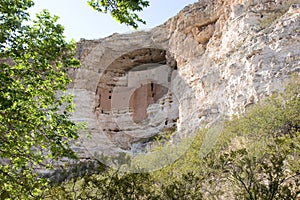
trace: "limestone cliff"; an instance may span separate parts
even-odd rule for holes
[[[150,137],[161,132],[165,129],[176,128],[178,132],[186,135],[201,127],[206,126],[222,118],[243,112],[248,106],[257,102],[274,91],[283,89],[283,83],[291,74],[300,72],[300,0],[201,0],[186,7],[174,17],[170,19],[165,23],[149,31],[143,31],[126,34],[117,34],[98,40],[81,40],[77,45],[78,57],[82,64],[80,68],[71,73],[74,81],[69,90],[75,97],[76,110],[73,119],[80,122],[87,122],[92,139],[86,139],[82,132],[82,143],[76,147],[83,157],[104,153],[113,154],[119,151],[130,151]]]

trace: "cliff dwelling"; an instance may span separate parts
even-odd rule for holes
[[[175,65],[171,66],[167,65],[166,54],[166,50],[145,48],[140,49],[124,54],[113,61],[103,72],[96,89],[96,98],[95,113],[99,122],[99,125],[112,141],[122,148],[129,149],[133,143],[145,138],[145,133],[152,132],[152,136],[161,132],[166,128],[175,127],[178,116],[178,107],[172,96],[171,83],[172,85],[172,73],[177,70]],[[156,130],[151,130],[155,127]]]
[[[78,148],[83,158],[97,154],[115,155],[119,152],[128,152],[147,139],[163,132],[167,128],[174,127],[180,137],[189,136],[199,128],[206,127],[227,117],[238,114],[246,109],[249,104],[255,103],[282,87],[284,82],[291,73],[299,71],[299,41],[295,34],[299,32],[299,20],[298,7],[291,6],[286,14],[275,20],[269,28],[263,28],[262,24],[267,21],[261,18],[261,14],[250,12],[246,15],[240,14],[248,11],[238,5],[232,7],[226,7],[220,0],[219,4],[205,4],[198,2],[183,9],[180,13],[163,24],[148,31],[140,31],[127,34],[114,34],[105,38],[93,40],[87,40],[83,39],[77,43],[77,55],[81,62],[81,67],[72,72],[71,76],[74,80],[68,91],[74,95],[75,112],[73,116],[74,121],[86,123],[92,139],[86,139],[84,131],[81,135],[83,141]],[[266,7],[257,6],[258,10],[266,16],[265,10],[277,10],[285,4],[265,4]],[[282,27],[282,21],[288,25]]]

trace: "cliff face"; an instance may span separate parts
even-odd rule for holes
[[[249,106],[257,102],[274,91],[282,89],[284,82],[291,74],[300,72],[300,0],[202,0],[186,7],[182,11],[162,25],[149,31],[142,31],[129,34],[115,34],[107,38],[96,40],[81,40],[78,44],[78,56],[82,63],[81,68],[71,73],[74,81],[69,90],[75,97],[76,112],[73,117],[75,121],[87,122],[92,139],[87,139],[82,132],[82,143],[77,145],[78,150],[84,158],[96,153],[114,154],[119,151],[127,150],[136,151],[146,139],[167,129],[176,129],[179,133],[186,135],[198,128],[211,124],[221,119],[243,111]]]

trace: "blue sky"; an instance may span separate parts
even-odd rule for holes
[[[133,31],[132,28],[125,25],[121,25],[114,21],[109,14],[98,13],[87,6],[86,0],[35,0],[35,6],[30,11],[32,16],[43,9],[48,9],[51,14],[59,15],[60,19],[58,22],[65,26],[65,34],[68,40],[72,38],[77,41],[81,38],[90,39],[96,39],[105,37],[115,33],[124,33]],[[139,30],[149,29],[165,22],[166,20],[175,15],[185,6],[198,0],[150,0],[150,6],[140,13],[140,16],[147,21],[147,25],[140,25]]]

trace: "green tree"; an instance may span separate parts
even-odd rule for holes
[[[239,199],[247,199],[251,200],[266,199],[298,199],[300,192],[300,158],[300,97],[300,81],[298,77],[293,77],[283,93],[278,93],[274,95],[255,107],[243,116],[230,122],[226,130],[238,136],[243,137],[246,142],[242,147],[221,153],[219,157],[223,164],[225,172],[228,173],[228,178],[238,190],[234,192]]]
[[[180,175],[177,180],[173,180],[170,184],[162,184],[161,187],[161,194],[160,199],[167,199],[174,200],[172,199],[189,200],[191,199],[196,200],[202,200],[203,198],[201,189],[201,184],[203,177],[199,176],[192,172],[188,172],[190,173]]]
[[[71,181],[62,183],[51,188],[45,199],[78,199],[101,200],[113,200],[117,199],[124,200],[130,199],[134,200],[147,199],[159,199],[159,195],[155,193],[154,187],[153,186],[154,182],[149,173],[123,173],[117,170],[109,169],[107,171],[92,175],[91,174],[81,177],[81,179],[74,179]]]
[[[53,162],[63,157],[76,158],[75,154],[70,147],[70,142],[78,137],[77,126],[68,118],[73,108],[72,103],[72,97],[65,94],[67,84],[71,81],[67,74],[68,69],[80,64],[74,57],[75,51],[75,42],[68,43],[63,35],[64,29],[57,21],[58,17],[52,16],[46,11],[41,12],[32,22],[27,9],[34,5],[33,0],[1,0],[0,7],[0,129],[0,199],[23,199],[37,198],[41,194],[41,190],[48,182],[38,176],[38,169],[45,168],[51,168]]]
[[[132,26],[134,29],[138,28],[138,22],[145,24],[146,22],[139,17],[136,13],[142,11],[143,9],[144,8],[149,6],[149,1],[145,0],[88,0],[88,5],[92,7],[95,11],[106,13],[110,13],[114,19],[121,23]]]

